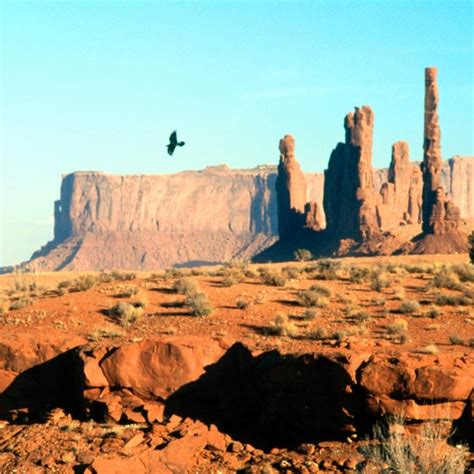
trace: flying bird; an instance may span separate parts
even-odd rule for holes
[[[172,156],[176,147],[179,146],[181,147],[185,145],[185,142],[183,141],[178,142],[177,139],[177,134],[176,130],[174,131],[173,131],[169,138],[170,143],[167,146],[169,155]]]

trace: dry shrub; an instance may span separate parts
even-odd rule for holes
[[[32,305],[33,301],[30,297],[24,296],[22,296],[10,303],[9,311],[10,310],[18,310],[23,309],[31,305]]]
[[[4,316],[4,315],[8,314],[8,313],[10,309],[10,302],[7,300],[1,299],[0,302],[0,316]]]
[[[173,287],[172,287],[175,292],[179,294],[186,295],[190,295],[198,292],[198,287],[197,283],[193,280],[189,278],[180,278],[174,282]]]
[[[406,430],[384,429],[380,425],[376,425],[374,432],[375,443],[369,445],[363,448],[363,453],[367,461],[367,465],[364,471],[368,474],[374,474],[384,472],[410,474],[461,474],[465,472],[468,453],[467,447],[456,447],[450,446],[442,432],[436,425],[430,424],[418,434],[408,434]],[[403,421],[397,423],[403,425]]]
[[[236,308],[244,310],[252,306],[252,301],[249,297],[245,296],[240,296],[242,297],[237,298],[236,303]]]
[[[362,283],[368,280],[370,276],[370,269],[366,267],[352,266],[349,269],[349,281],[353,283]]]
[[[393,299],[401,301],[402,300],[405,298],[405,291],[404,287],[397,287],[393,289]]]
[[[71,284],[70,291],[75,292],[87,291],[95,286],[99,283],[99,279],[95,276],[91,275],[84,275],[75,279]]]
[[[328,306],[329,302],[328,298],[322,295],[317,291],[309,289],[309,290],[300,291],[298,294],[298,299],[301,305],[307,307],[315,307],[322,308]]]
[[[435,288],[444,288],[454,290],[458,290],[462,288],[458,275],[452,271],[450,271],[447,267],[443,266],[443,267],[434,273],[433,278],[431,282],[431,286]]]
[[[313,278],[317,279],[326,280],[334,280],[340,278],[341,274],[342,266],[341,262],[333,259],[322,259],[305,269],[308,273],[312,274]]]
[[[264,268],[259,271],[263,283],[270,286],[282,287],[286,285],[287,279],[282,273],[276,270],[271,270]]]
[[[286,314],[281,313],[276,315],[273,322],[272,329],[274,334],[279,336],[292,337],[296,337],[297,333],[297,329],[293,322],[291,322]]]
[[[404,319],[398,318],[392,323],[392,324],[387,327],[388,332],[394,334],[401,334],[407,331],[408,327],[408,321]]]
[[[474,265],[470,264],[465,264],[463,265],[455,265],[452,267],[452,271],[456,274],[461,282],[474,282]]]
[[[435,355],[439,353],[439,349],[438,348],[435,344],[429,344],[418,350],[419,353],[426,354]]]
[[[197,316],[204,316],[208,315],[212,313],[214,309],[211,304],[207,296],[203,293],[194,293],[188,295],[184,301],[184,305],[190,308],[192,315]]]
[[[455,295],[437,294],[435,297],[435,304],[442,306],[446,305],[447,306],[468,306],[473,304],[473,299],[469,297],[469,294],[461,295]]]
[[[296,267],[287,266],[282,269],[282,273],[289,279],[297,280],[300,279],[302,274],[303,270],[302,268]]]
[[[130,286],[126,287],[121,291],[120,296],[123,297],[128,298],[135,295],[139,292],[139,288],[136,286]]]
[[[131,304],[136,307],[140,307],[144,309],[149,305],[149,297],[147,291],[141,288],[140,288],[132,299]]]
[[[400,313],[407,314],[419,314],[420,312],[420,305],[418,301],[414,300],[403,300],[400,305],[399,310]]]
[[[294,253],[294,257],[296,261],[305,262],[311,260],[314,258],[313,254],[307,249],[297,249]]]
[[[375,291],[380,292],[384,289],[390,286],[391,282],[390,281],[381,271],[382,270],[374,270],[370,275],[370,288]]]
[[[139,319],[143,313],[143,307],[135,307],[133,304],[125,302],[120,302],[112,307],[109,312],[118,322],[121,326],[128,326]]]
[[[119,331],[113,329],[105,328],[96,328],[95,330],[88,335],[88,340],[94,342],[96,342],[103,339],[109,339],[118,338],[124,335],[123,334],[123,333]]]

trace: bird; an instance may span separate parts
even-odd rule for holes
[[[169,155],[172,156],[177,145],[181,147],[185,145],[185,142],[183,141],[178,142],[177,139],[177,132],[175,129],[171,134],[169,138],[170,143],[167,146]]]

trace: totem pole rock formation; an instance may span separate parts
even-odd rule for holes
[[[367,241],[379,234],[376,211],[377,198],[374,191],[372,161],[372,139],[374,120],[374,114],[370,107],[364,106],[346,115],[344,123],[346,136],[345,143],[339,143],[333,151],[330,158],[328,168],[325,172],[324,195],[324,207],[327,224],[326,230],[337,238],[348,238],[357,241]]]
[[[441,184],[442,168],[441,147],[440,143],[441,135],[439,123],[438,109],[439,97],[437,83],[437,68],[425,68],[425,97],[423,159],[421,167],[423,175],[422,235],[421,241],[416,245],[414,252],[421,252],[426,253],[463,251],[467,250],[467,237],[460,229],[462,222],[459,209],[455,204],[446,197],[446,193]]]
[[[399,141],[392,145],[392,154],[390,166],[388,172],[388,181],[382,185],[380,193],[382,197],[382,202],[377,208],[378,219],[383,229],[393,229],[400,225],[417,224],[421,222],[421,218],[422,198],[421,194],[422,184],[422,177],[420,167],[410,162],[409,155],[409,147],[407,142]]]
[[[281,240],[287,240],[295,237],[297,230],[303,228],[305,221],[306,187],[305,177],[295,157],[295,139],[290,135],[286,135],[279,142],[280,158],[276,183],[276,187],[278,207],[278,223],[279,235]]]

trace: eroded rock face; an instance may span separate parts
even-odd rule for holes
[[[424,153],[422,166],[423,176],[423,221],[422,225],[423,233],[439,235],[448,232],[457,231],[461,224],[460,212],[456,205],[448,200],[441,182],[442,165],[441,152],[441,135],[437,110],[439,101],[439,97],[437,85],[437,68],[425,68],[425,94]]]
[[[339,143],[331,155],[328,168],[325,172],[324,205],[328,232],[340,238],[347,238],[359,241],[369,240],[380,232],[376,214],[377,196],[374,189],[372,162],[372,139],[374,120],[373,111],[367,106],[355,109],[355,113],[349,113],[345,118],[344,124],[346,135],[345,144]]]
[[[398,141],[392,147],[392,156],[390,166],[388,170],[387,182],[383,183],[380,190],[382,198],[382,203],[377,206],[377,212],[380,225],[383,230],[391,230],[401,225],[412,224],[417,224],[421,222],[421,213],[422,199],[421,195],[422,185],[422,178],[419,166],[411,163],[409,157],[409,144],[403,141]]]
[[[285,240],[294,237],[297,230],[302,228],[305,220],[304,216],[306,199],[306,184],[304,175],[296,159],[294,150],[295,146],[294,138],[290,135],[286,135],[280,141],[279,145],[280,155],[280,161],[278,167],[278,173],[276,181],[276,187],[278,206],[278,226],[280,239]]]

